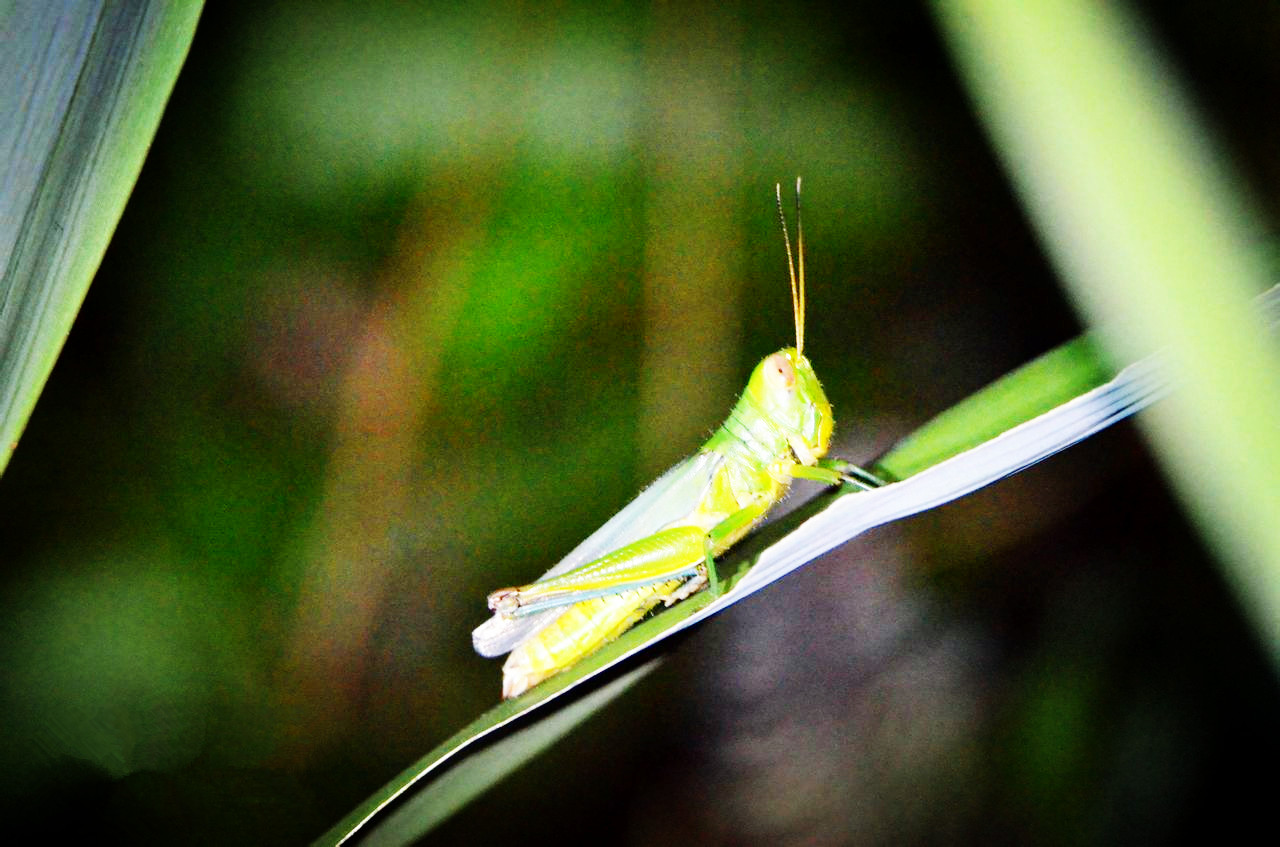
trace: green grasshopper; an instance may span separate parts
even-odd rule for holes
[[[793,259],[778,185],[775,190],[788,262],[797,344],[769,355],[755,368],[728,419],[694,455],[673,467],[533,584],[494,591],[487,598],[493,616],[473,631],[473,645],[481,656],[494,657],[510,652],[504,665],[503,698],[514,697],[587,656],[631,627],[660,602],[669,606],[708,586],[714,595],[720,594],[714,560],[752,530],[786,494],[793,479],[802,478],[834,485],[848,481],[867,489],[882,484],[876,477],[847,463],[825,459],[833,429],[832,409],[808,359],[803,355],[805,302],[803,234],[800,217],[800,179],[796,179],[797,269]]]

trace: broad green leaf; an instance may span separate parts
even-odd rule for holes
[[[940,414],[896,445],[890,453],[878,460],[877,467],[887,478],[903,479],[986,441],[1017,424],[1048,411],[1068,398],[1078,396],[1106,382],[1112,375],[1092,340],[1086,335],[1053,349]]]
[[[6,0],[0,3],[0,116],[0,239],[0,473],[6,466],[65,339],[128,198],[193,35],[201,4],[196,0]]]

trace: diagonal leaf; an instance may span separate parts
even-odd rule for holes
[[[0,173],[0,434],[0,473],[6,466],[73,321],[131,191],[194,32],[201,5],[200,0],[21,0],[0,5]]]

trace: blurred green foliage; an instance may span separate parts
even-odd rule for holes
[[[756,358],[790,341],[784,258],[772,207],[772,183],[804,175],[810,304],[807,347],[836,407],[841,455],[865,461],[939,411],[1079,331],[975,121],[924,10],[890,5],[702,6],[349,3],[220,3],[208,8],[137,190],[1,489],[5,578],[0,586],[4,796],[55,834],[81,826],[104,840],[296,842],[317,835],[370,792],[498,698],[498,667],[469,652],[486,590],[539,573],[716,425]],[[661,672],[438,831],[441,841],[598,837],[602,821],[631,843],[828,841],[832,843],[1169,841],[1230,809],[1235,824],[1263,821],[1265,793],[1240,763],[1277,752],[1276,687],[1237,611],[1132,434],[1121,431],[814,565],[695,633]],[[1267,3],[1209,12],[1193,3],[1145,10],[1246,172],[1265,191],[1280,170],[1265,113],[1280,78],[1266,38],[1280,19]],[[680,334],[696,354],[669,357],[660,328],[709,313]]]

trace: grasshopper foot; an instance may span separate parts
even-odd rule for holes
[[[521,607],[519,588],[503,588],[490,593],[487,598],[488,609],[506,617],[511,617]]]
[[[709,583],[706,576],[699,572],[679,585],[675,590],[659,598],[665,606],[669,607],[699,591]]]

